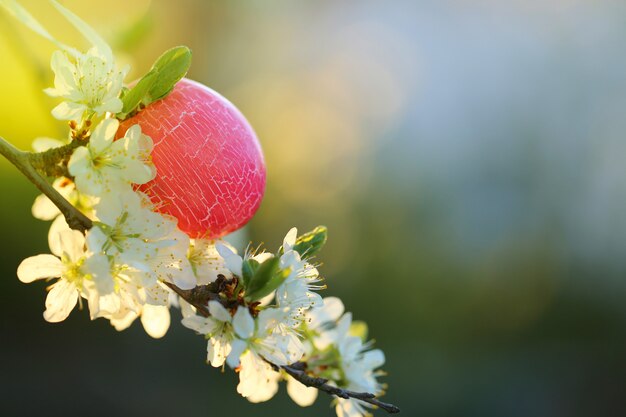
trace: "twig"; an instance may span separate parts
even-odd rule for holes
[[[200,285],[188,290],[184,290],[169,282],[162,282],[166,285],[187,302],[196,308],[197,313],[205,317],[209,317],[210,313],[207,306],[209,301],[214,300],[220,301],[219,293],[216,289],[214,283],[206,285]]]
[[[34,153],[30,152],[27,153],[31,165],[40,173],[47,176],[57,177],[62,176],[69,177],[70,175],[68,171],[67,164],[75,149],[80,146],[84,146],[87,144],[87,140],[81,138],[77,139],[74,139],[69,143],[59,147],[49,149],[43,152],[38,152]]]
[[[31,153],[22,151],[18,149],[1,137],[0,138],[0,153],[22,172],[32,183],[56,205],[64,216],[69,226],[73,229],[84,232],[92,227],[92,221],[77,209],[70,203],[55,189],[51,186],[48,182],[33,166],[31,162]]]
[[[329,385],[327,379],[311,376],[305,372],[306,364],[298,362],[292,365],[280,366],[271,364],[274,369],[281,368],[288,374],[301,383],[306,386],[315,388],[326,393],[345,399],[352,398],[360,400],[378,407],[391,414],[395,414],[400,412],[400,408],[392,404],[386,403],[381,401],[376,398],[375,394],[358,392],[353,391],[340,388],[335,386]]]

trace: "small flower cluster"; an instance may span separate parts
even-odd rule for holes
[[[170,307],[179,306],[182,313],[182,325],[207,338],[207,362],[216,367],[227,365],[239,373],[238,393],[252,402],[267,401],[277,392],[279,380],[286,380],[288,393],[298,405],[307,406],[315,401],[317,389],[305,385],[285,370],[292,365],[317,378],[323,378],[329,386],[379,395],[383,390],[376,378],[385,358],[380,350],[369,350],[371,344],[364,341],[364,324],[354,323],[338,298],[323,298],[316,292],[324,287],[312,257],[326,241],[326,229],[321,227],[299,237],[295,228],[289,231],[277,253],[248,251],[242,256],[225,240],[193,239],[178,229],[176,219],[158,212],[147,196],[137,190],[136,185],[149,183],[158,174],[151,160],[152,139],[144,134],[138,124],[121,132],[118,116],[122,111],[123,81],[128,69],[117,70],[110,48],[92,29],[53,0],[54,4],[94,46],[84,54],[64,46],[53,55],[54,87],[47,93],[65,100],[51,112],[57,119],[70,121],[70,141],[38,140],[33,146],[40,152],[71,145],[71,153],[59,161],[64,175],[54,179],[52,186],[76,209],[92,221],[93,226],[84,233],[70,228],[59,208],[45,195],[38,196],[32,208],[34,217],[52,222],[48,236],[50,253],[26,258],[18,267],[17,275],[22,282],[29,283],[38,280],[55,280],[48,288],[44,317],[49,322],[64,321],[78,303],[81,308],[85,299],[92,319],[105,318],[118,330],[127,329],[138,317],[148,335],[157,338],[164,336],[170,325]],[[338,398],[335,405],[338,417],[367,415],[366,404],[354,398]],[[16,1],[0,0],[1,4],[34,30],[48,37],[47,33]]]
[[[376,380],[378,373],[374,370],[384,364],[384,356],[381,350],[368,350],[370,343],[364,343],[364,324],[353,323],[350,312],[345,314],[343,303],[336,297],[321,298],[315,290],[320,289],[318,271],[303,255],[313,252],[311,245],[297,245],[295,227],[285,237],[282,248],[277,255],[265,252],[253,255],[247,253],[242,259],[227,245],[217,243],[217,250],[221,255],[228,271],[226,275],[220,274],[213,293],[204,313],[184,300],[180,300],[183,317],[182,324],[207,338],[207,360],[213,367],[222,367],[225,363],[239,372],[238,392],[252,402],[268,401],[278,391],[279,380],[286,380],[289,396],[300,406],[310,406],[317,398],[317,389],[305,386],[280,368],[296,364],[306,364],[308,372],[326,379],[335,386],[354,391],[381,393],[383,388]],[[336,412],[341,417],[366,415],[364,404],[357,400],[339,398],[336,405]],[[255,280],[270,281],[278,275],[280,283],[275,290],[269,283],[270,294],[266,291],[250,296],[246,292],[255,289]],[[269,280],[261,273],[265,266],[277,265]],[[247,271],[256,271],[246,279]]]

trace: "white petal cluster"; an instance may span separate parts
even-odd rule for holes
[[[208,305],[211,315],[206,318],[198,316],[195,309],[188,305],[183,308],[183,324],[208,338],[207,359],[214,367],[221,367],[225,362],[231,367],[239,370],[240,382],[236,390],[251,402],[259,402],[269,400],[278,391],[278,382],[283,376],[274,369],[270,363],[277,366],[288,365],[300,360],[306,352],[301,333],[301,327],[305,318],[304,311],[316,305],[321,305],[321,297],[312,290],[320,288],[315,283],[319,281],[317,270],[301,259],[299,254],[293,248],[297,231],[293,228],[285,238],[283,253],[280,258],[280,268],[289,274],[275,292],[262,300],[260,310],[252,314],[250,306],[239,305],[228,311],[217,301],[210,301]],[[274,256],[264,252],[253,256],[248,254],[244,257],[239,256],[233,248],[221,242],[215,246],[222,262],[213,262],[211,270],[225,272],[230,276],[241,277],[243,264],[246,259],[251,259],[261,264]]]
[[[53,220],[49,235],[49,244],[53,255],[40,255],[24,260],[17,273],[22,281],[27,282],[43,278],[58,278],[48,297],[45,319],[49,321],[59,321],[65,319],[78,300],[86,298],[92,320],[99,317],[107,318],[116,329],[124,330],[139,316],[146,331],[153,337],[162,337],[170,324],[169,307],[170,293],[164,283],[172,283],[182,288],[193,288],[197,283],[187,255],[190,244],[188,236],[178,230],[174,219],[157,213],[143,194],[133,191],[132,185],[149,181],[154,175],[154,169],[148,160],[152,141],[141,133],[138,126],[131,127],[123,139],[113,141],[118,125],[117,120],[105,119],[95,129],[89,144],[74,151],[69,166],[75,182],[67,178],[57,178],[53,185],[68,201],[94,221],[94,227],[84,234],[70,230],[59,210],[45,197],[39,196],[33,206],[33,214],[40,219]]]
[[[324,376],[332,384],[351,391],[372,393],[377,395],[381,394],[383,388],[376,378],[381,374],[376,370],[385,363],[384,353],[378,349],[370,349],[372,343],[364,341],[363,335],[357,334],[359,326],[352,322],[352,313],[344,313],[343,303],[337,297],[328,297],[323,300],[323,305],[307,312],[308,323],[307,332],[310,336],[307,340],[307,359],[312,367],[318,361],[325,365]],[[348,399],[337,398],[335,409],[338,417],[357,417],[368,415],[368,404],[352,398]],[[312,391],[291,378],[288,381],[288,393],[297,404],[304,406],[312,404],[317,396],[317,391]]]
[[[103,53],[97,48],[92,48],[86,53],[71,57],[66,51],[57,51],[52,54],[51,67],[55,74],[54,87],[46,89],[46,93],[53,97],[58,97],[64,100],[52,110],[52,115],[59,120],[73,120],[78,122],[96,116],[101,116],[107,113],[116,113],[122,111],[122,102],[120,98],[124,78],[128,71],[128,67],[117,69],[111,53]]]
[[[316,291],[325,287],[318,284],[321,280],[317,269],[305,260],[303,260],[301,254],[294,250],[297,234],[297,228],[292,228],[287,234],[283,241],[283,254],[280,259],[280,264],[283,269],[288,269],[290,272],[286,280],[276,289],[276,296],[278,304],[283,307],[288,309],[292,322],[292,326],[296,326],[304,319],[304,314],[308,309],[321,306],[322,304],[322,298]]]
[[[18,277],[22,282],[27,283],[42,279],[57,279],[55,283],[50,286],[45,305],[44,318],[50,322],[57,322],[65,320],[78,302],[80,296],[85,294],[85,281],[89,279],[83,267],[86,256],[84,245],[85,239],[81,232],[70,230],[65,230],[59,234],[59,249],[53,250],[53,254],[43,254],[27,258],[19,265],[17,273]]]
[[[105,119],[94,129],[88,145],[78,147],[74,152],[68,164],[69,173],[74,176],[77,187],[81,190],[86,190],[88,194],[98,196],[104,193],[117,192],[123,185],[131,183],[138,184],[144,184],[153,179],[156,173],[150,159],[153,144],[151,138],[143,134],[139,125],[132,126],[120,140],[114,140],[119,127],[119,121],[115,119]]]

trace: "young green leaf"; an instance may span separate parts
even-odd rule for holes
[[[323,246],[326,242],[327,238],[327,228],[324,226],[318,226],[313,230],[302,235],[297,238],[293,249],[303,256],[309,257],[318,252]]]
[[[253,259],[248,259],[243,261],[242,268],[242,275],[244,287],[248,287],[254,275],[258,270],[260,265],[259,262]]]
[[[280,258],[274,257],[267,260],[260,265],[250,280],[248,285],[246,288],[246,300],[250,302],[256,301],[273,292],[289,275],[289,270],[282,270],[279,265]]]
[[[173,88],[177,82],[185,76],[191,64],[191,50],[185,46],[178,46],[167,51],[157,59],[153,67],[158,71],[158,77],[149,92],[150,102],[158,100],[166,96]],[[144,102],[145,105],[150,104]]]
[[[131,89],[121,98],[123,103],[123,110],[115,116],[122,120],[128,117],[138,110],[141,105],[146,106],[153,102],[163,98],[172,90],[177,82],[185,76],[191,64],[191,53],[190,49],[184,46],[178,46],[167,51],[159,57],[152,67],[150,71],[139,80],[135,86]]]
[[[151,70],[138,81],[136,85],[125,93],[122,97],[123,107],[122,112],[117,115],[118,118],[123,119],[137,108],[142,102],[144,98],[149,92],[157,78],[158,74],[155,70]]]
[[[258,290],[255,291],[247,296],[250,301],[255,301],[259,300],[273,292],[275,290],[287,279],[291,272],[291,269],[281,269],[279,268],[270,278],[264,286]]]

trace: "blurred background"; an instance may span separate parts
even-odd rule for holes
[[[387,400],[401,406],[404,416],[626,416],[626,248],[626,2],[606,0],[283,1],[178,1],[152,0],[92,2],[69,0],[62,2],[103,33],[121,59],[133,68],[128,80],[140,77],[163,50],[181,43],[192,47],[195,56],[189,76],[222,93],[240,108],[259,134],[268,166],[268,185],[263,205],[246,230],[246,238],[275,249],[291,225],[305,231],[320,223],[329,226],[329,242],[320,256],[330,295],[340,296],[356,318],[367,321],[378,346],[387,353]],[[119,334],[104,320],[89,322],[87,311],[74,312],[67,321],[53,326],[43,320],[45,284],[21,285],[14,271],[23,257],[46,252],[47,224],[29,216],[36,190],[5,161],[0,161],[0,218],[2,234],[0,299],[0,415],[240,416],[259,415],[332,416],[328,398],[320,397],[314,407],[301,409],[282,392],[269,403],[254,406],[236,394],[236,375],[204,366],[205,342],[175,321],[164,340],[151,340],[137,324]],[[53,83],[48,61],[53,47],[0,12],[0,135],[25,148],[38,136],[60,137],[66,129],[48,114],[55,102],[41,91]],[[85,44],[46,1],[22,1],[61,41],[84,48]]]

